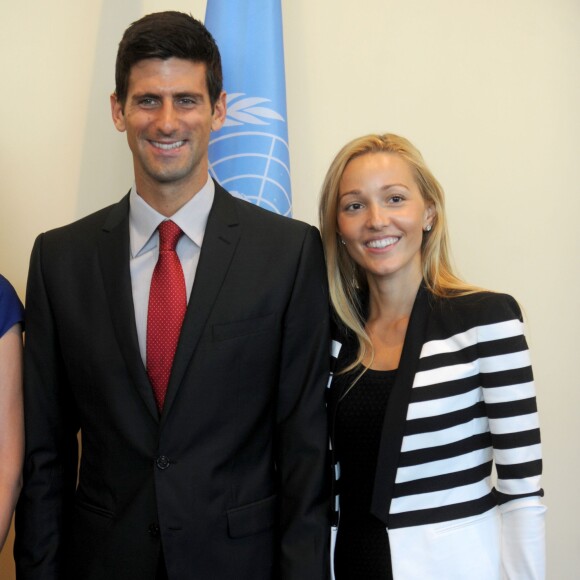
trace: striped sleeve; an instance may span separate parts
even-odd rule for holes
[[[497,505],[524,498],[538,505],[543,494],[539,482],[542,467],[538,421],[532,371],[519,308],[513,298],[503,294],[480,293],[447,300],[434,313],[428,339],[423,345],[407,412],[407,419],[390,509],[389,523],[391,528],[437,523],[481,514]],[[497,486],[492,491],[490,478],[494,462],[498,475]]]
[[[477,329],[481,385],[492,438],[493,454],[497,472],[496,497],[499,504],[518,498],[544,495],[539,485],[542,468],[540,434],[533,376],[528,346],[524,335],[521,311],[514,298],[504,295],[497,295],[490,305],[496,317],[500,314],[505,321],[480,325]]]

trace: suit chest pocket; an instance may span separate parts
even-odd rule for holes
[[[275,318],[273,313],[265,316],[226,323],[214,324],[212,328],[212,341],[218,343],[230,340],[241,339],[262,333],[266,333],[274,328],[275,324]]]

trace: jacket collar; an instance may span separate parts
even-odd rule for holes
[[[431,310],[431,294],[422,284],[418,291],[411,314],[400,359],[399,367],[384,419],[378,455],[373,494],[371,505],[371,513],[387,525],[388,518],[403,439],[405,431],[407,414],[415,375],[417,371],[421,351],[425,338],[427,324]]]

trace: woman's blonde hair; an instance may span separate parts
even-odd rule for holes
[[[331,301],[336,314],[342,323],[358,337],[359,349],[357,360],[345,370],[357,367],[368,352],[372,353],[372,345],[365,330],[361,299],[366,295],[367,285],[366,274],[349,255],[338,234],[337,217],[340,182],[346,167],[350,161],[365,154],[376,153],[396,154],[408,163],[425,203],[432,204],[434,211],[431,231],[424,232],[421,250],[422,278],[425,285],[433,295],[444,297],[469,294],[479,290],[462,281],[453,271],[449,250],[449,239],[445,211],[444,191],[425,163],[421,153],[405,138],[392,134],[372,134],[355,139],[347,144],[338,152],[327,173],[322,187],[319,210],[320,227],[325,254]]]

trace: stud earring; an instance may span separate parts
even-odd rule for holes
[[[341,239],[341,243],[344,245],[346,245],[346,243],[344,239],[342,237]]]
[[[424,229],[425,232],[430,232],[432,228],[432,225],[431,224],[427,224]]]

